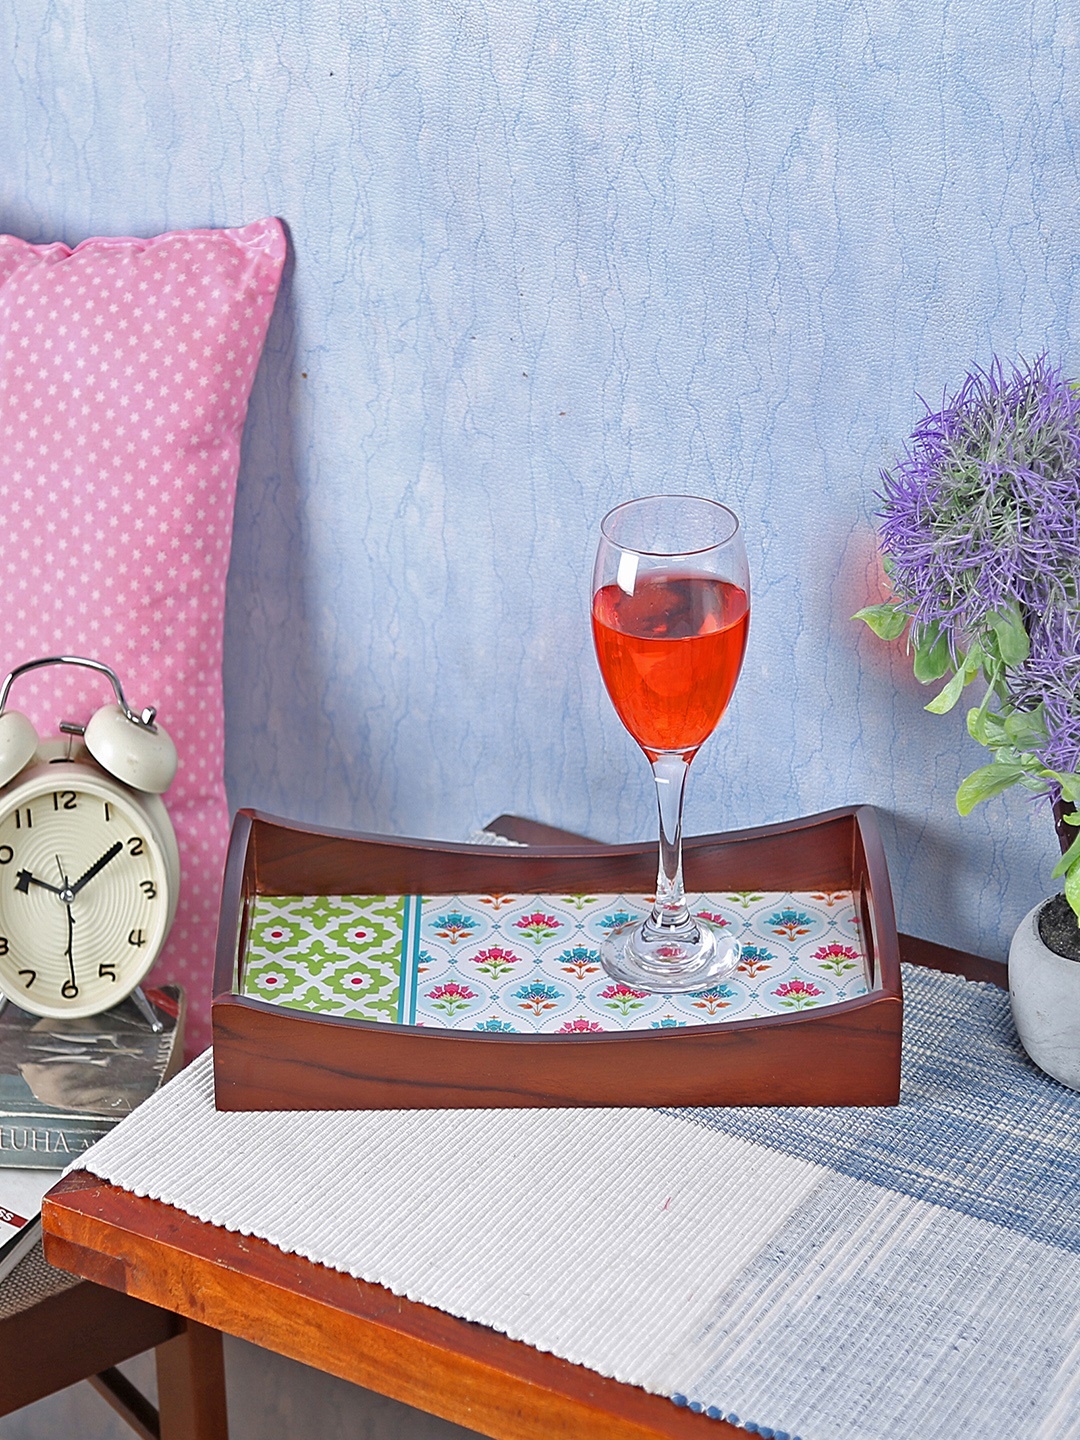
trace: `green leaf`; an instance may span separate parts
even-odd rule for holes
[[[1022,766],[1023,771],[1018,782],[1034,795],[1045,795],[1047,791],[1047,784],[1045,778],[1041,775],[1030,773],[1026,768]],[[997,754],[1001,754],[1000,750]]]
[[[986,642],[990,649],[985,648],[983,642],[977,640],[968,655],[965,665],[968,680],[974,679],[980,670],[987,684],[988,692],[982,704],[987,705],[991,696],[995,696],[1003,707],[1011,708],[1011,701],[1004,680],[1005,668],[1004,663],[996,653],[996,646],[992,636],[986,636]]]
[[[982,706],[969,710],[967,714],[967,726],[970,736],[983,745],[989,747],[1002,743],[1006,739],[1005,726],[1002,718],[997,712],[987,710]]]
[[[987,656],[981,641],[977,640],[972,644],[964,660],[964,668],[969,681],[974,679],[986,662]]]
[[[988,615],[987,622],[994,634],[997,641],[997,648],[1002,660],[1007,667],[1014,667],[1026,661],[1030,652],[1030,642],[1018,609],[1015,605]]]
[[[1066,876],[1064,890],[1065,895],[1074,913],[1080,920],[1080,865],[1074,865]]]
[[[963,667],[954,674],[948,683],[938,695],[924,707],[928,711],[935,714],[945,714],[954,708],[967,682],[966,669]]]
[[[1055,782],[1060,786],[1063,797],[1071,803],[1080,804],[1080,775],[1069,772],[1059,772],[1047,771],[1047,777]]]
[[[942,632],[936,621],[924,626],[913,627],[911,636],[914,652],[914,672],[916,679],[925,684],[940,679],[952,669],[953,661],[947,633]]]
[[[1052,872],[1052,878],[1057,879],[1064,875],[1075,865],[1080,861],[1080,835],[1078,835],[1062,856],[1060,860]]]
[[[891,641],[899,638],[903,633],[907,625],[909,616],[891,602],[886,602],[861,609],[851,618],[864,621],[879,638]]]
[[[1033,750],[1042,746],[1047,740],[1047,734],[1043,708],[1041,704],[1036,709],[1029,712],[1016,711],[1011,714],[1005,719],[1004,728],[1010,742],[1021,750]]]
[[[1025,774],[1021,766],[1005,764],[995,761],[977,770],[965,778],[959,786],[956,797],[957,811],[963,816],[969,814],[977,804],[1005,790],[1018,781]]]

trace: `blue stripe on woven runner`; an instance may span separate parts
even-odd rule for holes
[[[912,966],[903,966],[905,1006],[901,1102],[896,1108],[694,1108],[669,1111],[674,1115],[822,1165],[835,1171],[995,1224],[1074,1253],[1080,1253],[1080,1096],[1043,1074],[1027,1059],[1016,1036],[1006,991]]]

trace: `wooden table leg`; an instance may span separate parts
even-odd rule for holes
[[[228,1440],[225,1373],[221,1332],[188,1319],[181,1334],[156,1348],[156,1362],[161,1440]]]

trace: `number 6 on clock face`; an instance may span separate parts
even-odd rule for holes
[[[135,792],[99,768],[83,751],[68,759],[68,745],[46,741],[33,762],[0,797],[0,990],[20,1007],[43,1016],[84,1016],[109,1008],[131,992],[157,959],[173,920],[179,885],[179,860],[175,837],[164,806],[157,796]]]

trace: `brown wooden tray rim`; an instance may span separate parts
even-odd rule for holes
[[[897,938],[883,850],[872,809],[853,806],[779,825],[686,839],[684,852],[689,887],[698,890],[851,888],[863,915],[863,942],[870,974],[869,993],[819,1010],[675,1029],[564,1035],[527,1035],[444,1030],[308,1014],[235,993],[238,958],[244,951],[248,900],[256,894],[543,892],[572,888],[647,893],[655,882],[655,845],[493,847],[398,839],[303,827],[258,812],[240,811],[235,822],[224,883],[213,1005],[217,1102],[222,1109],[435,1107],[525,1105],[896,1103],[902,1006]]]
[[[327,1014],[310,1013],[247,996],[233,994],[215,998],[215,1004],[228,1005],[234,1003],[245,1010],[254,1010],[298,1025],[313,1026],[324,1032],[333,1028],[379,1035],[410,1036],[428,1041],[443,1040],[456,1044],[519,1046],[559,1045],[573,1048],[585,1045],[626,1044],[650,1041],[667,1045],[677,1042],[684,1045],[693,1038],[706,1039],[721,1031],[725,1033],[752,1032],[763,1027],[795,1027],[820,1020],[824,1015],[837,1016],[865,1009],[887,995],[881,988],[845,1001],[837,1001],[818,1009],[721,1021],[682,1028],[666,1027],[660,1030],[616,1030],[564,1033],[490,1032],[450,1029],[436,1030],[429,1027]]]

